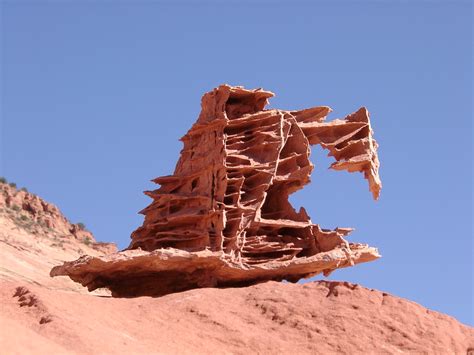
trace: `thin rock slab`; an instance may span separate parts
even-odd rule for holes
[[[335,269],[347,267],[360,263],[374,260],[380,257],[377,249],[361,244],[349,244],[349,248],[339,248],[326,252],[319,253],[310,257],[295,258],[287,261],[272,261],[255,265],[242,264],[237,262],[222,251],[216,252],[206,250],[195,252],[189,252],[173,248],[161,249],[150,252],[138,249],[132,250],[126,250],[115,254],[96,257],[84,256],[75,261],[67,262],[60,266],[54,267],[51,271],[50,276],[68,276],[73,280],[87,287],[89,291],[104,287],[110,289],[113,297],[159,296],[195,288],[208,287],[238,287],[251,285],[270,280],[284,280],[295,282],[302,278],[308,278],[321,273],[327,275]]]

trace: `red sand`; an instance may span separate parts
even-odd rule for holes
[[[270,282],[244,288],[206,288],[171,294],[162,297],[112,298],[102,289],[92,294],[66,277],[49,278],[49,270],[63,261],[76,259],[81,253],[96,255],[113,252],[112,246],[85,242],[73,234],[67,234],[71,225],[61,215],[48,212],[52,207],[34,215],[26,210],[13,208],[2,197],[18,199],[19,206],[26,194],[19,194],[4,186],[0,197],[0,354],[202,354],[206,353],[233,354],[441,354],[474,354],[474,330],[450,317],[427,309],[415,303],[353,284],[321,281],[302,285]],[[43,217],[53,218],[50,229],[39,222]]]
[[[302,285],[271,282],[245,288],[197,289],[156,298],[144,297],[129,299],[119,299],[49,289],[27,284],[24,289],[18,289],[20,283],[3,281],[0,288],[1,301],[3,305],[0,316],[0,333],[1,353],[16,354],[76,353],[80,354],[169,353],[192,354],[200,353],[265,354],[331,354],[335,353],[348,354],[360,353],[385,354],[411,353],[434,354],[466,354],[474,345],[474,331],[451,317],[426,309],[418,304],[377,291],[346,283],[320,281]],[[27,293],[20,299],[20,293]]]

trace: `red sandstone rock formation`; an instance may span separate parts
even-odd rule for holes
[[[325,118],[332,109],[322,106],[299,111],[266,110],[265,106],[274,94],[260,89],[251,90],[223,85],[204,95],[202,102],[202,110],[198,120],[182,139],[184,147],[173,175],[154,179],[162,187],[147,193],[154,201],[141,212],[145,215],[145,223],[132,234],[132,241],[127,251],[102,258],[83,258],[52,270],[52,275],[67,275],[91,289],[108,286],[116,296],[131,296],[143,294],[161,294],[195,287],[251,284],[267,280],[296,280],[323,272],[327,274],[336,269],[379,258],[377,250],[366,245],[348,242],[343,238],[351,232],[352,228],[323,229],[312,223],[305,210],[295,211],[288,201],[289,195],[307,185],[313,166],[309,159],[311,145],[320,144],[337,160],[330,168],[352,172],[363,172],[375,200],[379,195],[381,184],[378,174],[377,144],[373,138],[368,112],[364,107],[343,119],[325,122]]]
[[[38,236],[50,235],[55,238],[69,241],[74,240],[87,246],[96,250],[101,253],[113,253],[117,251],[117,246],[113,243],[107,243],[97,242],[91,232],[86,229],[81,223],[71,223],[61,212],[55,205],[44,200],[38,196],[29,192],[24,189],[18,189],[5,183],[0,183],[0,218],[4,217],[17,226],[17,228]],[[4,240],[3,236],[0,232],[0,240]],[[5,239],[9,239],[7,234]]]

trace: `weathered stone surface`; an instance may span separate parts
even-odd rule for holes
[[[91,252],[91,248],[102,254],[117,252],[117,246],[113,243],[109,243],[97,242],[91,232],[86,229],[85,226],[79,223],[71,223],[61,212],[55,205],[24,189],[18,189],[5,183],[0,183],[0,227],[0,241],[8,241],[16,244],[20,238],[17,233],[12,230],[9,225],[15,226],[15,229],[30,234],[30,239],[34,239],[31,235],[38,237],[49,236],[57,246],[64,243],[84,246],[87,252]]]
[[[309,159],[311,145],[320,144],[337,161],[331,165],[332,169],[363,173],[373,197],[378,198],[381,186],[378,170],[377,144],[372,135],[368,111],[362,108],[342,119],[325,122],[330,107],[316,107],[300,111],[266,110],[265,106],[274,94],[260,89],[252,90],[222,85],[203,96],[201,113],[196,123],[182,139],[184,147],[173,175],[160,177],[153,181],[161,185],[158,190],[145,192],[154,201],[141,212],[146,216],[143,225],[134,232],[128,250],[117,255],[101,258],[85,257],[53,269],[51,275],[67,275],[89,288],[108,287],[118,296],[132,296],[142,294],[162,294],[195,287],[245,285],[272,279],[277,280],[286,279],[291,281],[378,258],[377,250],[364,245],[349,243],[343,238],[351,232],[351,228],[322,229],[311,221],[303,207],[297,212],[288,201],[288,196],[308,183],[313,166]]]
[[[22,189],[0,182],[0,280],[21,281],[53,289],[59,289],[82,292],[88,292],[86,289],[66,278],[58,278],[52,279],[49,275],[51,268],[66,261],[76,260],[82,255],[100,256],[109,253],[117,253],[117,248],[115,244],[97,242],[93,235],[83,225],[71,223],[61,212],[58,207],[34,194]],[[99,290],[93,293],[107,294],[106,290]]]
[[[320,281],[297,284],[269,282],[242,288],[203,288],[157,297],[137,297],[131,299],[100,297],[16,282],[0,281],[0,341],[2,354],[117,354],[181,354],[188,355],[211,354],[263,354],[334,355],[339,354],[404,355],[471,355],[474,348],[474,328],[460,323],[455,319],[394,295],[346,282]],[[29,292],[26,296],[33,296],[43,307],[21,306],[19,297],[12,297],[20,289]],[[43,316],[52,322],[41,324]]]
[[[279,280],[298,281],[302,276],[306,277],[359,263],[373,260],[379,256],[376,249],[358,244],[350,244],[349,249],[339,248],[326,252],[322,252],[309,257],[293,258],[285,261],[271,260],[265,263],[249,265],[239,262],[223,252],[214,252],[207,250],[192,252],[170,248],[166,249],[158,249],[151,252],[140,250],[128,250],[115,254],[100,257],[84,256],[79,259],[54,268],[51,272],[51,276],[67,275],[73,280],[79,282],[90,290],[106,287],[111,290],[112,296],[121,297],[148,296],[159,296],[170,293],[201,287],[216,287],[245,286],[270,280]]]

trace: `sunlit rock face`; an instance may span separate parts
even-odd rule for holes
[[[156,178],[154,182],[161,186],[156,190],[146,192],[154,201],[140,213],[146,215],[143,225],[134,232],[128,250],[97,262],[87,258],[76,264],[70,263],[55,271],[55,275],[67,275],[91,288],[108,287],[117,295],[161,294],[195,287],[245,285],[272,279],[277,280],[285,279],[293,281],[323,272],[327,274],[336,269],[379,258],[377,250],[363,244],[349,243],[343,238],[351,232],[351,228],[322,229],[318,224],[313,224],[303,207],[297,212],[288,201],[289,195],[309,183],[313,166],[309,159],[311,145],[320,144],[336,161],[331,165],[332,169],[363,173],[373,197],[378,198],[381,187],[378,171],[377,143],[373,138],[368,112],[364,107],[342,119],[324,122],[331,109],[325,106],[296,111],[264,109],[273,93],[260,89],[252,90],[222,85],[203,96],[201,112],[197,121],[182,139],[184,146],[173,175]],[[87,281],[82,275],[87,272]]]
[[[373,138],[367,109],[363,108],[341,120],[325,123],[326,115],[332,110],[328,107],[316,107],[299,111],[265,110],[265,106],[273,93],[261,90],[251,90],[223,85],[203,96],[202,111],[197,122],[182,139],[184,147],[173,175],[161,177],[153,180],[162,186],[158,189],[147,193],[153,200],[152,204],[141,212],[146,216],[143,226],[133,233],[130,249],[140,248],[149,251],[169,247],[191,251],[206,250],[223,251],[240,262],[251,264],[265,263],[270,260],[284,261],[297,257],[314,255],[345,244],[343,237],[352,229],[321,230],[318,225],[313,224],[303,207],[298,213],[288,202],[289,195],[302,188],[309,182],[313,166],[309,159],[311,145],[318,144],[329,150],[336,160],[332,169],[363,172],[367,179],[374,198],[378,197],[381,185],[378,174],[377,144]]]

